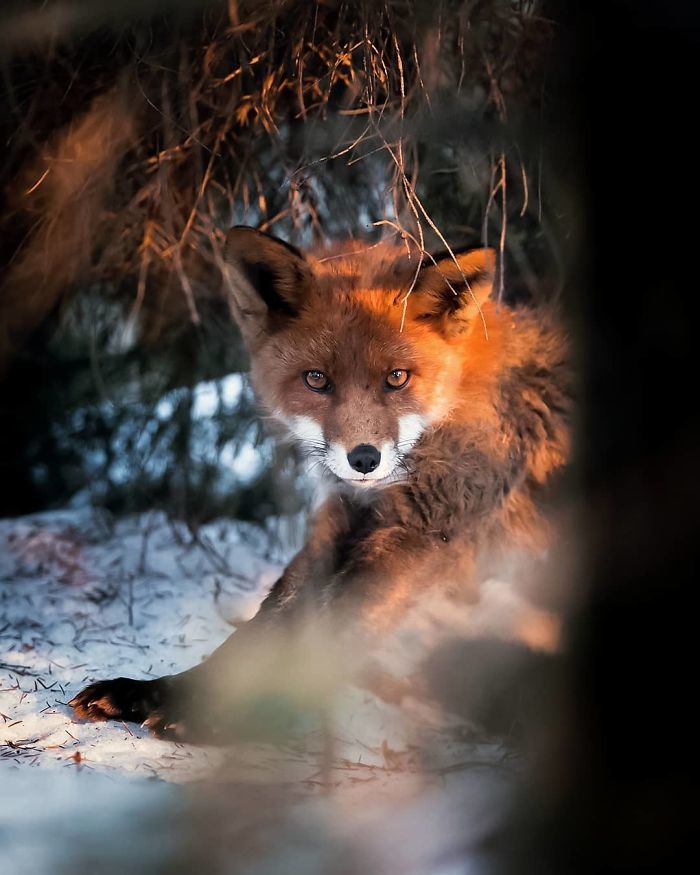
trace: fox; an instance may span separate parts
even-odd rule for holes
[[[388,242],[363,247],[354,240],[330,254],[306,252],[253,227],[236,226],[228,232],[223,256],[232,312],[250,358],[250,381],[261,407],[283,433],[292,437],[318,476],[324,492],[309,516],[306,541],[263,600],[256,616],[241,626],[201,664],[179,674],[153,679],[120,678],[93,683],[69,701],[78,719],[138,721],[159,737],[183,740],[216,734],[225,720],[227,689],[250,684],[251,663],[271,665],[262,654],[274,631],[278,666],[287,663],[300,619],[329,626],[329,640],[349,641],[357,654],[388,633],[427,591],[458,587],[472,599],[478,591],[480,557],[514,548],[539,553],[549,544],[548,495],[569,459],[572,390],[567,333],[555,317],[539,308],[509,305],[494,295],[497,255],[492,248],[482,247],[423,256]]]

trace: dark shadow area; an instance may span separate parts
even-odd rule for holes
[[[562,693],[561,713],[521,803],[517,846],[506,871],[664,873],[683,869],[694,826],[693,734],[692,671],[695,616],[690,602],[698,577],[697,451],[700,441],[698,406],[694,401],[697,307],[692,268],[698,187],[689,150],[689,97],[693,90],[700,29],[697,11],[688,5],[616,2],[568,9],[564,88],[559,91],[558,108],[572,147],[560,156],[561,167],[574,157],[580,182],[576,190],[586,211],[585,236],[573,266],[576,293],[565,298],[576,319],[583,379],[583,402],[578,438],[580,565],[577,575],[584,602],[570,629],[570,678]]]

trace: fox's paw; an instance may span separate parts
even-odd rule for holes
[[[218,734],[209,724],[195,717],[198,710],[194,708],[190,691],[169,677],[145,681],[123,678],[94,683],[77,694],[69,703],[78,718],[93,721],[120,720],[139,723],[156,737],[167,740],[203,742],[215,739]]]
[[[142,723],[146,722],[158,713],[162,714],[169,709],[171,697],[167,678],[143,681],[126,678],[118,678],[92,684],[76,695],[68,704],[72,707],[79,718],[95,721],[101,721],[111,719]]]

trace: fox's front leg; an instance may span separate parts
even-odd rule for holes
[[[257,615],[239,629],[202,664],[181,674],[145,681],[122,678],[92,684],[70,701],[78,716],[93,720],[119,719],[144,723],[157,735],[202,741],[227,731],[241,701],[251,701],[271,678],[279,675],[282,688],[300,661],[295,650],[306,633],[321,631],[313,658],[324,671],[335,644],[352,644],[340,653],[347,657],[344,675],[355,670],[355,656],[363,659],[370,642],[399,619],[420,589],[430,585],[449,568],[453,574],[459,557],[471,557],[471,550],[457,550],[447,523],[455,527],[454,517],[427,531],[418,524],[419,504],[403,493],[395,493],[371,508],[336,498],[319,511],[305,547],[290,564],[263,603]]]
[[[274,646],[279,647],[280,636],[288,622],[287,616],[299,608],[301,591],[321,559],[312,538],[292,561],[272,589],[254,618],[240,627],[203,663],[179,674],[148,680],[121,678],[94,683],[84,689],[69,702],[78,717],[88,720],[124,720],[143,724],[160,737],[196,740],[212,740],[225,728],[221,711],[226,708],[225,689],[248,675],[253,678],[266,642],[274,641]]]
[[[93,683],[75,696],[69,703],[79,718],[96,721],[113,719],[141,723],[158,736],[180,739],[207,740],[215,737],[226,725],[224,710],[235,700],[235,692],[228,689],[242,686],[248,678],[253,684],[263,656],[280,649],[287,629],[294,625],[291,617],[302,612],[305,604],[315,599],[309,582],[327,579],[330,573],[328,545],[346,523],[342,505],[334,510],[326,508],[318,517],[305,546],[296,556],[273,587],[254,618],[241,626],[201,664],[181,673],[148,680],[120,678]]]

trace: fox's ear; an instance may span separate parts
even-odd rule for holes
[[[471,328],[480,313],[480,309],[492,292],[495,272],[495,251],[490,248],[478,248],[471,250],[436,256],[420,270],[416,285],[409,298],[409,312],[413,319],[431,321],[447,336],[453,336]]]
[[[276,322],[296,315],[304,286],[312,274],[309,265],[300,251],[286,242],[248,226],[235,226],[228,232],[224,252],[235,317],[246,340],[274,326]]]

